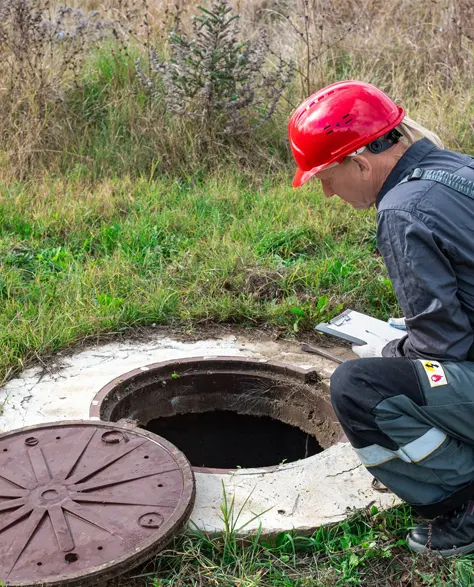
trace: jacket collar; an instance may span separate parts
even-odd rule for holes
[[[377,209],[385,195],[401,181],[406,176],[414,169],[418,166],[421,161],[432,151],[439,149],[429,140],[424,138],[410,146],[392,170],[383,185],[377,197],[376,204]]]

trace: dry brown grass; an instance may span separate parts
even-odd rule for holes
[[[151,4],[129,0],[75,0],[71,6],[82,11],[91,24],[100,19],[104,26],[90,27],[61,43],[52,35],[25,20],[24,8],[22,26],[4,19],[0,25],[0,122],[2,130],[0,141],[0,169],[3,177],[25,177],[40,170],[69,173],[73,169],[94,169],[93,175],[192,172],[205,158],[209,167],[218,166],[229,150],[217,141],[204,152],[200,147],[198,130],[184,120],[170,121],[162,104],[144,106],[137,94],[133,59],[141,54],[146,62],[147,45],[159,46],[166,53],[167,35],[179,18],[183,30],[189,32],[192,14],[196,13],[196,4],[190,0],[164,0]],[[272,53],[296,64],[297,75],[276,120],[250,142],[236,141],[231,159],[233,163],[276,169],[289,161],[285,133],[286,119],[293,106],[309,93],[338,79],[357,78],[376,84],[406,106],[411,116],[440,134],[448,146],[472,152],[474,125],[474,8],[469,0],[436,0],[424,3],[414,0],[398,0],[390,3],[368,0],[233,0],[234,7],[241,14],[243,35],[247,38],[257,38],[264,27],[268,31]],[[29,0],[33,17],[54,23],[57,16],[55,0]],[[98,51],[109,57],[108,72],[92,57]],[[98,103],[89,109],[92,91]],[[116,153],[98,163],[104,152]],[[25,0],[13,0],[13,4],[28,6]],[[119,139],[126,143],[125,148],[116,144]],[[7,1],[0,0],[0,12]]]

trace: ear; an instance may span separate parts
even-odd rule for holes
[[[371,163],[369,159],[363,155],[358,155],[351,158],[353,162],[357,165],[359,173],[361,174],[362,178],[366,180],[370,178],[372,174],[372,170],[373,168]]]

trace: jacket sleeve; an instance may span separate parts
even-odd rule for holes
[[[405,356],[412,359],[421,358],[459,361],[466,360],[470,348],[474,339],[473,331],[468,318],[462,308],[457,296],[457,280],[448,257],[439,239],[430,228],[417,217],[405,211],[389,209],[379,212],[377,241],[379,249],[384,258],[397,298],[405,316],[408,334],[405,338],[391,342],[383,350],[383,356]]]

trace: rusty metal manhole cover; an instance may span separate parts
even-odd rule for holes
[[[48,585],[89,585],[122,573],[145,561],[165,546],[169,539],[182,528],[189,516],[194,502],[195,485],[192,471],[184,455],[168,442],[151,433],[114,424],[85,421],[43,425],[14,431],[0,436],[0,580],[9,586]]]

